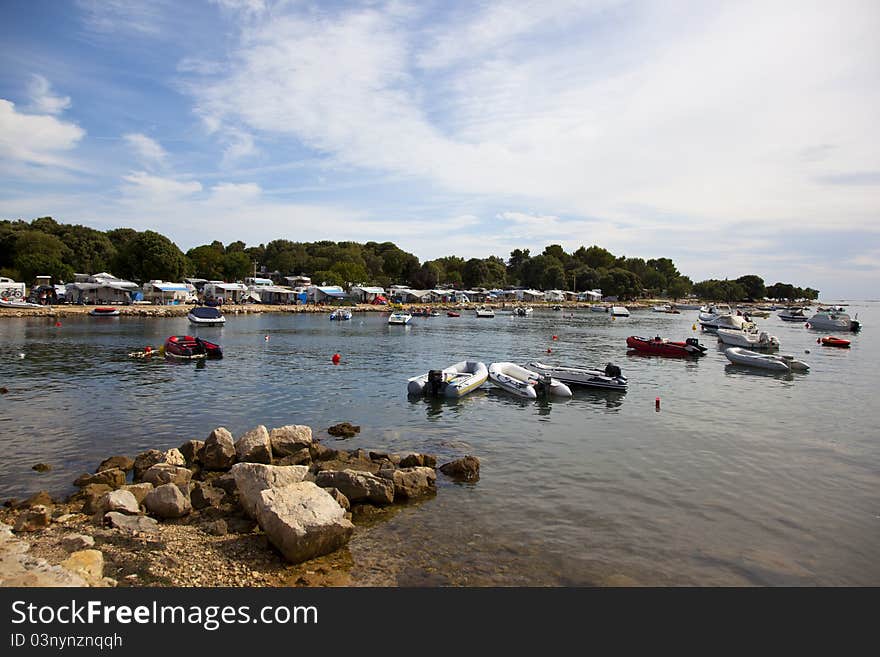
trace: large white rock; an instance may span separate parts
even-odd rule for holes
[[[410,499],[435,494],[436,490],[436,471],[430,467],[415,466],[397,469],[390,471],[390,478],[394,485],[395,494],[396,498]]]
[[[232,467],[230,472],[234,477],[239,496],[239,503],[249,516],[256,518],[255,509],[261,491],[272,488],[279,488],[304,481],[310,475],[308,466],[275,466],[253,463],[238,463]]]
[[[272,460],[272,452],[269,434],[265,425],[260,425],[241,436],[235,444],[236,458],[238,462],[246,462],[270,464]]]
[[[281,427],[273,428],[269,435],[272,452],[273,457],[280,457],[289,456],[309,447],[313,442],[312,430],[309,426],[303,425],[286,425]]]
[[[182,492],[188,491],[188,485],[192,476],[192,471],[185,467],[177,466],[165,463],[155,464],[143,473],[143,481],[151,484],[156,487],[170,483],[176,484],[180,488]]]
[[[105,514],[112,511],[123,513],[129,515],[138,515],[140,512],[139,503],[134,494],[128,490],[121,489],[107,492],[98,500],[93,520],[98,526],[103,525]]]
[[[190,499],[182,493],[179,487],[171,482],[157,487],[144,498],[144,505],[151,514],[160,518],[178,518],[188,514],[192,511]]]
[[[354,529],[354,525],[344,517],[346,512],[331,495],[311,482],[305,481],[283,487],[266,489],[260,492],[256,505],[256,519],[271,543],[292,563],[298,563],[334,551],[347,543]]]

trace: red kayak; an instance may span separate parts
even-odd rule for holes
[[[222,358],[222,348],[217,344],[192,336],[171,336],[166,341],[164,347],[165,356],[170,358],[187,359],[199,359],[203,358],[216,359]]]
[[[641,353],[666,357],[685,357],[702,355],[706,352],[707,348],[699,343],[696,338],[688,338],[683,342],[670,341],[657,337],[650,339],[634,336],[629,336],[626,341],[628,347]]]
[[[816,341],[826,346],[831,346],[845,348],[849,348],[851,344],[849,340],[844,339],[833,336],[830,336],[821,338]]]
[[[448,317],[460,317],[460,313],[453,311],[448,311],[447,314]]]

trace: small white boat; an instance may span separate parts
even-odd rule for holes
[[[89,311],[89,315],[97,317],[119,316],[120,314],[119,309],[112,307],[95,307]]]
[[[187,315],[189,322],[194,325],[201,326],[221,326],[225,325],[225,318],[217,307],[205,306],[198,306],[190,310]]]
[[[513,314],[517,316],[527,316],[533,314],[533,308],[528,306],[526,307],[516,307]]]
[[[667,312],[671,310],[671,306],[664,304],[662,305],[657,305],[652,307],[653,312]]]
[[[852,319],[846,312],[825,311],[821,311],[816,313],[807,320],[808,328],[823,330],[838,331],[851,331],[856,332],[860,330],[861,326],[859,321]]]
[[[608,362],[604,369],[594,369],[571,366],[551,366],[532,360],[527,367],[542,375],[548,374],[552,377],[566,384],[615,390],[627,390],[627,378],[623,376],[619,367]]]
[[[778,317],[784,321],[795,322],[805,322],[809,320],[803,308],[798,307],[796,308],[787,308],[778,313]]]
[[[629,310],[623,306],[612,306],[610,312],[611,315],[615,317],[628,317],[630,314]]]
[[[412,315],[406,312],[398,311],[399,312],[394,312],[389,316],[388,321],[388,325],[405,325],[409,323],[412,318]]]
[[[763,354],[738,347],[725,348],[725,355],[733,364],[754,367],[776,371],[806,371],[810,368],[805,362],[796,359],[790,355],[779,355]]]
[[[572,397],[571,390],[564,384],[558,380],[552,378],[549,374],[541,375],[534,371],[520,366],[511,362],[497,362],[491,364],[488,369],[489,380],[495,385],[506,391],[523,398],[530,399],[535,399],[540,395],[548,395],[563,397]]]
[[[0,299],[0,308],[22,309],[43,308],[49,307],[25,301],[14,300]]]
[[[732,346],[743,347],[747,349],[776,350],[780,346],[778,338],[763,331],[756,333],[740,330],[719,328],[716,332],[719,342]]]
[[[770,312],[765,310],[755,309],[750,309],[742,311],[750,317],[769,318]]]
[[[698,320],[703,321],[710,321],[719,316],[733,314],[733,311],[728,304],[708,304],[701,307],[698,316]]]
[[[352,313],[347,309],[339,309],[334,311],[329,315],[329,319],[335,321],[344,321],[352,319]]]
[[[731,314],[725,314],[705,319],[701,319],[699,323],[704,332],[714,333],[721,329],[727,329],[740,331],[753,332],[757,330],[755,323],[748,320],[743,316]]]
[[[609,309],[607,306],[600,304],[595,304],[590,306],[590,311],[593,312],[600,312],[607,313]]]
[[[476,308],[475,313],[476,318],[495,318],[495,312],[490,308],[484,308]]]
[[[463,361],[441,370],[430,370],[425,374],[408,379],[407,391],[410,396],[427,395],[436,397],[459,398],[479,388],[488,378],[488,369],[483,362],[475,361]]]

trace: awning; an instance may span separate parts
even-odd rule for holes
[[[332,290],[328,291],[322,290],[321,291],[324,295],[336,298],[343,298],[346,296],[345,292],[341,291]]]
[[[187,292],[188,288],[183,284],[152,284],[152,287],[156,288],[163,292]]]

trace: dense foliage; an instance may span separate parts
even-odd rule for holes
[[[711,279],[695,283],[680,273],[671,258],[645,259],[615,255],[598,245],[582,246],[568,254],[560,244],[547,245],[540,254],[532,255],[528,249],[514,249],[506,261],[496,256],[466,259],[452,255],[421,263],[417,257],[388,242],[293,242],[282,238],[249,248],[242,240],[225,245],[218,241],[194,247],[184,255],[172,241],[157,232],[120,228],[102,231],[79,225],[60,224],[47,216],[31,221],[0,221],[0,275],[31,283],[36,275],[50,275],[57,281],[71,281],[74,272],[95,273],[105,271],[139,282],[155,279],[178,281],[190,275],[211,280],[240,280],[259,272],[278,272],[282,275],[306,274],[319,284],[338,285],[370,284],[388,288],[392,284],[406,284],[421,290],[442,286],[462,289],[516,286],[542,290],[555,289],[580,291],[601,289],[604,295],[626,300],[647,296],[667,296],[677,300],[692,294],[702,299],[732,301],[757,300],[767,297],[781,299],[818,298],[818,291],[781,282],[767,287],[761,277],[751,274],[732,280]]]

